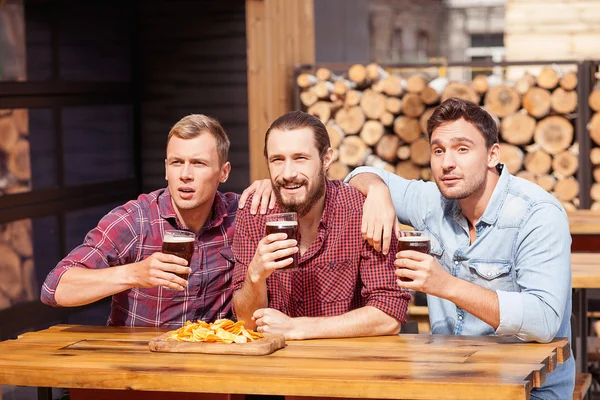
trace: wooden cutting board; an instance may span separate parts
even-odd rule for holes
[[[264,337],[248,343],[233,343],[229,344],[225,343],[187,342],[167,341],[170,331],[164,334],[154,338],[149,341],[149,347],[151,351],[158,352],[193,353],[216,354],[253,355],[265,355],[270,354],[279,349],[285,347],[285,336],[278,334],[265,334]]]

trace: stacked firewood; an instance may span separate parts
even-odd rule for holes
[[[30,153],[28,135],[28,114],[27,110],[21,109],[15,109],[11,110],[0,110],[0,195],[29,191],[31,178],[30,159],[29,160]]]
[[[31,220],[18,220],[0,226],[0,297],[0,309],[6,308],[18,302],[34,300],[38,295],[34,269]],[[29,157],[28,122],[28,114],[26,110],[0,110],[0,196],[29,190],[31,178]]]
[[[320,118],[326,124],[337,158],[328,173],[331,179],[341,179],[356,166],[367,165],[380,167],[409,179],[431,180],[430,153],[426,129],[428,119],[437,105],[451,97],[466,99],[482,105],[496,119],[501,135],[501,155],[510,172],[536,183],[553,194],[569,209],[579,208],[579,184],[575,176],[578,169],[578,145],[574,138],[573,120],[577,106],[577,74],[573,70],[562,75],[553,68],[545,68],[536,76],[527,73],[515,83],[503,83],[483,75],[476,76],[472,82],[450,81],[443,77],[432,77],[422,73],[406,75],[390,73],[374,63],[366,66],[356,64],[339,76],[324,67],[313,72],[298,75],[297,83],[301,90],[300,99],[305,111]]]
[[[596,146],[600,146],[600,88],[596,88],[590,95],[588,100],[589,106],[594,113],[588,125],[589,134],[592,141]],[[590,196],[592,201],[591,209],[600,210],[600,147],[592,147],[590,155],[593,171],[593,181],[590,192]]]
[[[20,302],[34,300],[39,296],[35,275],[33,257],[32,232],[31,220],[17,220],[0,226],[0,266],[0,310]]]

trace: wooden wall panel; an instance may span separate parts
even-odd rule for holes
[[[192,113],[202,113],[218,119],[230,137],[231,145],[229,159],[232,165],[232,172],[227,183],[221,186],[219,190],[241,192],[249,183],[249,167],[246,44],[245,0],[224,0],[212,2],[189,0],[168,1],[164,0],[139,2],[138,22],[139,26],[139,66],[141,77],[141,111],[143,191],[149,191],[165,186],[164,173],[164,163],[166,139],[170,128],[181,118]]]
[[[313,0],[246,0],[246,18],[248,70],[248,102],[250,161],[250,175],[252,180],[269,177],[263,154],[264,135],[271,122],[281,115],[293,109],[294,84],[293,79],[294,65],[302,63],[315,63],[314,24],[314,9]]]

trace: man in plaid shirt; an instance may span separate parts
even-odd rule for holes
[[[288,238],[283,232],[265,236],[265,215],[252,215],[248,206],[238,212],[233,249],[235,257],[235,267],[233,275],[234,311],[239,320],[246,320],[247,326],[263,332],[284,334],[287,339],[301,339],[396,334],[405,318],[409,294],[398,287],[394,273],[394,251],[388,257],[374,250],[361,236],[361,220],[364,197],[357,191],[337,181],[331,181],[326,178],[326,172],[334,158],[325,126],[316,117],[297,111],[280,116],[266,132],[265,151],[277,204],[267,214],[289,211],[297,212],[299,220],[299,240]],[[298,252],[299,269],[283,269],[292,263],[291,255]]]
[[[219,251],[232,242],[239,195],[217,192],[218,184],[227,180],[231,164],[227,161],[230,142],[222,127],[215,119],[202,115],[189,115],[175,124],[169,133],[165,160],[167,187],[141,196],[111,211],[87,235],[83,244],[77,247],[50,272],[42,287],[41,300],[46,304],[54,306],[75,306],[84,305],[112,295],[111,312],[108,325],[180,327],[187,320],[200,319],[210,321],[231,316],[231,277],[233,264],[222,257]],[[161,253],[163,232],[176,229],[188,230],[196,234],[194,255],[189,266],[185,259]],[[190,274],[188,282],[175,274]]]

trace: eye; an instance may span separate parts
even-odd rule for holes
[[[461,152],[466,152],[470,149],[466,148],[468,147],[463,146],[459,147],[458,151]]]
[[[435,154],[433,155],[439,155],[443,154],[443,150],[439,148],[435,148],[437,149],[434,149],[433,153]]]
[[[179,160],[173,160],[169,163],[172,165],[180,165],[181,163],[181,161]]]

